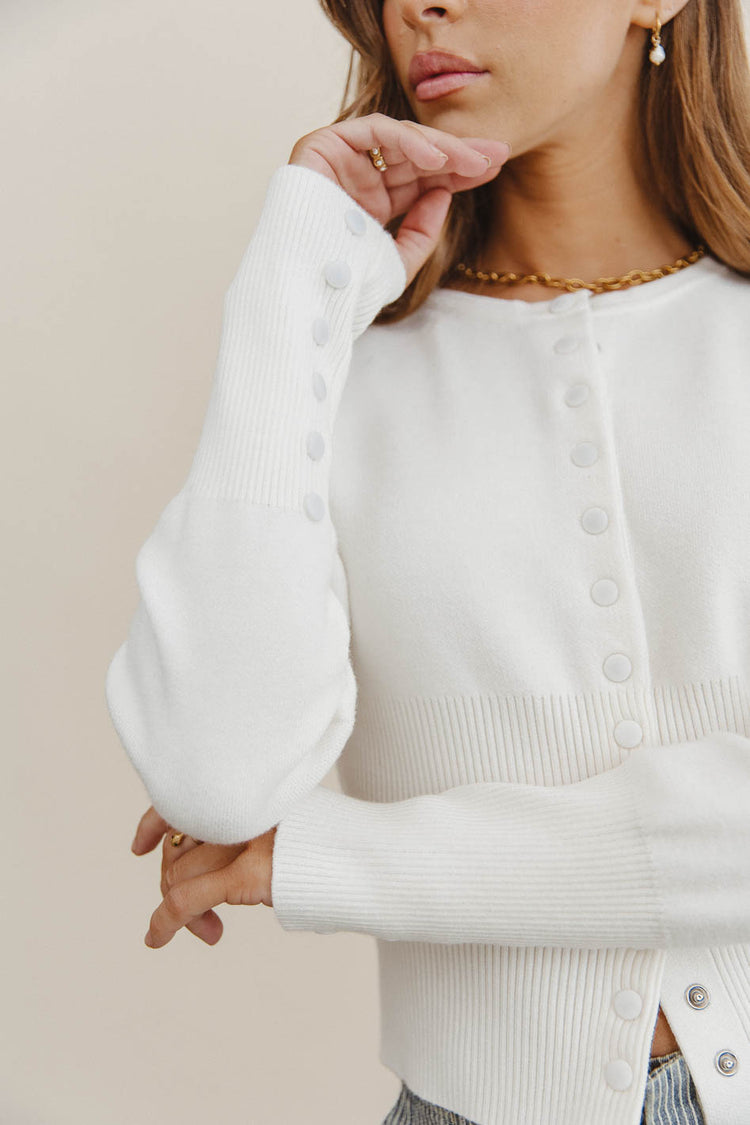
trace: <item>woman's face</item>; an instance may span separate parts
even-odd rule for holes
[[[541,144],[562,141],[585,120],[599,121],[626,86],[629,99],[635,94],[635,82],[649,45],[645,28],[652,26],[657,7],[638,0],[444,0],[438,5],[425,0],[382,0],[383,28],[396,71],[417,121],[458,135],[506,140],[513,144],[513,158]],[[428,102],[418,99],[407,75],[414,53],[440,48],[469,59],[489,72],[458,90]]]

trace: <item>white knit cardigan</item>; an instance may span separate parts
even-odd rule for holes
[[[659,281],[597,295],[584,290],[532,303],[439,289],[410,317],[391,325],[371,322],[406,286],[405,270],[391,235],[341,188],[311,169],[284,164],[272,176],[260,218],[225,300],[221,346],[204,424],[189,474],[136,556],[139,608],[107,671],[106,696],[114,726],[156,809],[178,829],[211,843],[243,842],[276,825],[272,892],[275,914],[285,930],[357,931],[377,938],[381,994],[381,1061],[421,1096],[483,1125],[639,1125],[655,1018],[661,1002],[693,1076],[708,1125],[749,1125],[750,1103],[750,281],[710,256]],[[343,793],[319,784],[336,762]]]

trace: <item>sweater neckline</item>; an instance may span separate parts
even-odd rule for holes
[[[645,302],[659,301],[693,286],[708,278],[727,275],[744,280],[748,279],[707,252],[698,261],[683,269],[646,283],[619,290],[610,290],[596,295],[589,290],[576,290],[570,296],[577,298],[577,304],[573,301],[566,302],[573,309],[588,303],[592,313],[639,307]],[[531,302],[516,298],[500,298],[437,286],[423,303],[429,306],[503,320],[529,319],[546,316],[554,310],[555,303],[566,291],[560,291],[548,300]]]

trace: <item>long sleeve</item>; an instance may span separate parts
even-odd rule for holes
[[[272,887],[273,907],[283,929],[363,932],[385,940],[542,946],[659,948],[750,942],[750,738],[725,730],[696,740],[634,749],[620,765],[576,783],[552,786],[483,782],[389,803],[363,801],[320,786],[308,794],[279,825],[275,838]]]
[[[403,293],[407,275],[393,237],[345,191],[323,175],[298,165],[284,165],[273,172],[258,223],[225,298],[218,360],[199,443],[184,486],[166,506],[135,560],[140,599],[126,638],[107,669],[105,695],[114,727],[155,808],[170,824],[204,841],[227,844],[254,838],[274,825],[325,776],[340,754],[354,723],[356,685],[349,659],[350,636],[344,576],[328,505],[333,428],[355,341],[382,308]]]

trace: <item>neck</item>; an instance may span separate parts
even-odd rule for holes
[[[479,257],[467,265],[488,272],[547,273],[554,277],[577,278],[589,282],[601,277],[619,277],[634,269],[650,269],[671,264],[694,249],[691,242],[654,195],[637,118],[635,90],[624,83],[614,84],[609,96],[576,119],[557,135],[510,160],[492,182],[493,211],[487,239]],[[549,300],[550,288],[538,284],[506,285],[460,280],[461,287],[481,287],[494,295]]]

